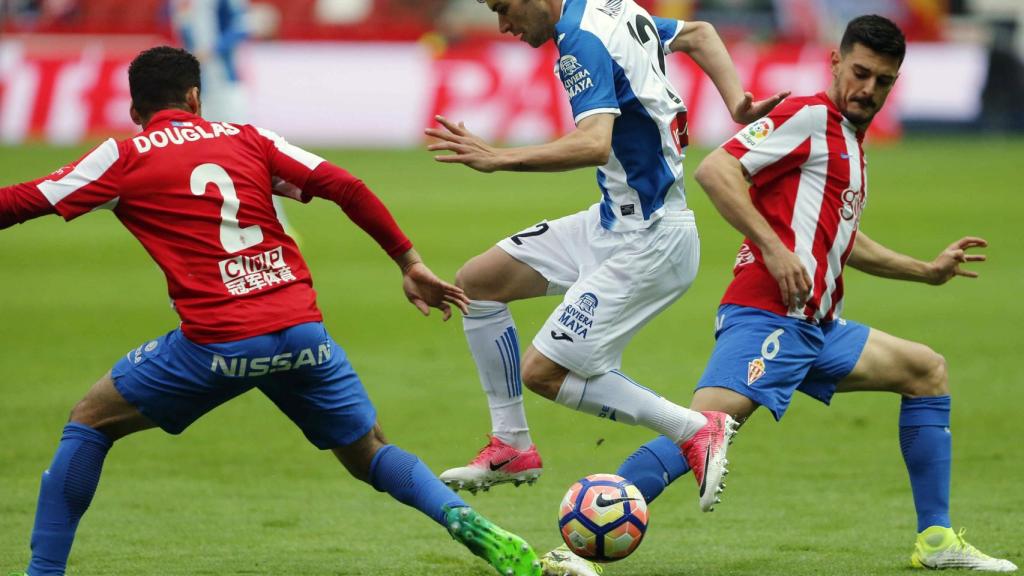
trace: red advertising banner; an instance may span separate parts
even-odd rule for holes
[[[310,145],[411,147],[422,144],[422,131],[437,113],[467,124],[473,131],[492,141],[517,143],[546,141],[573,128],[568,100],[554,69],[557,57],[553,43],[536,50],[517,42],[483,42],[455,45],[439,55],[419,43],[272,43],[247,45],[240,58],[248,103],[246,116],[253,123],[279,131],[293,141]],[[68,144],[91,138],[134,133],[128,113],[130,102],[126,73],[128,63],[141,49],[164,42],[158,37],[21,37],[0,39],[0,145],[33,140]],[[980,95],[987,70],[987,55],[981,47],[939,44],[911,45],[897,88],[871,128],[872,139],[899,137],[902,118],[948,121],[970,121],[980,112]],[[730,48],[745,87],[759,98],[784,90],[805,94],[822,91],[830,85],[829,49],[816,46],[737,44]],[[669,77],[689,109],[691,140],[703,145],[718,145],[737,130],[714,86],[693,61],[681,54],[668,57]],[[958,77],[957,92],[932,89],[935,77]]]

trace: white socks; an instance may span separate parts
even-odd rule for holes
[[[471,300],[468,314],[463,317],[463,328],[484,390],[487,396],[492,423],[492,435],[520,450],[527,449],[532,444],[523,406],[520,366],[520,352],[517,332],[507,305],[499,302]]]
[[[572,409],[627,424],[644,426],[679,443],[690,438],[707,423],[706,417],[699,413],[671,402],[633,381],[617,370],[585,379],[571,372],[560,387],[556,401]]]

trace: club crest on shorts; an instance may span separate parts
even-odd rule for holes
[[[576,305],[583,313],[593,316],[599,303],[599,302],[595,294],[587,292],[583,294],[577,301]]]
[[[766,367],[763,358],[760,357],[753,360],[748,363],[748,371],[747,384],[752,385],[762,377],[766,372]]]
[[[599,301],[596,295],[588,292],[581,295],[574,304],[566,305],[558,320],[561,325],[567,328],[575,335],[585,340],[589,331],[594,325],[594,315],[599,303]]]

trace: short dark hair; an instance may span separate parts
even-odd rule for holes
[[[200,65],[197,59],[187,51],[169,46],[159,46],[141,52],[131,63],[128,71],[130,92],[134,108],[143,116],[148,116],[160,110],[185,105],[187,92],[194,87],[201,88]]]
[[[849,22],[842,38],[840,48],[842,54],[847,54],[852,50],[854,45],[859,43],[877,53],[894,57],[902,64],[906,50],[906,41],[903,33],[895,23],[884,17],[877,15],[862,15]]]

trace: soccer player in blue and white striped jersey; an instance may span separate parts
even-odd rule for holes
[[[710,24],[654,18],[632,0],[485,0],[498,16],[500,32],[514,35],[535,48],[554,40],[560,55],[555,67],[569,98],[577,128],[556,141],[536,146],[500,148],[490,145],[459,124],[438,116],[441,127],[425,131],[440,140],[428,149],[450,153],[437,156],[439,162],[464,164],[479,171],[559,171],[594,166],[601,200],[583,212],[540,224],[511,236],[466,263],[456,278],[472,301],[463,325],[489,401],[493,428],[491,441],[468,466],[445,471],[440,477],[454,487],[475,490],[498,483],[532,481],[542,472],[541,460],[530,437],[521,398],[521,384],[565,406],[611,420],[648,427],[674,439],[694,469],[704,511],[715,505],[725,471],[725,451],[735,423],[723,413],[698,413],[672,403],[620,372],[622,351],[636,332],[686,291],[696,275],[699,258],[699,241],[693,213],[687,209],[682,164],[686,144],[687,109],[666,75],[665,57],[670,52],[685,52],[711,77],[736,121],[745,124],[771,111],[787,94],[781,93],[757,103],[743,89],[725,46]],[[507,306],[510,301],[557,294],[563,298],[523,356],[520,370],[517,332]]]

